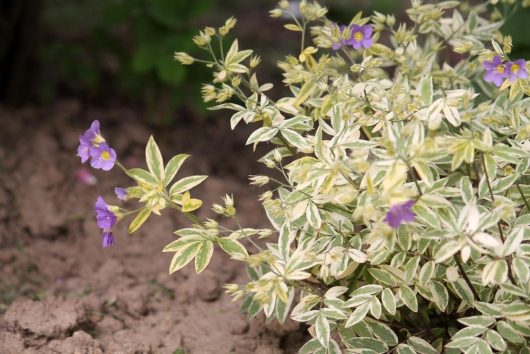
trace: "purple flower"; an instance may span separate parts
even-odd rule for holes
[[[94,120],[91,124],[91,127],[85,131],[85,132],[82,136],[81,134],[80,140],[82,139],[86,141],[87,143],[92,144],[96,144],[96,143],[104,141],[101,136],[100,129],[100,124],[98,120]],[[102,141],[97,141],[100,140]]]
[[[506,63],[506,69],[508,78],[510,82],[514,82],[518,79],[525,79],[529,77],[528,73],[526,69],[526,63],[524,59],[520,59],[513,62],[510,62],[512,61]]]
[[[108,146],[108,144],[103,142],[98,145],[100,146],[95,147],[91,147],[89,151],[92,159],[91,162],[91,166],[96,169],[101,169],[105,171],[108,171],[113,168],[116,160],[116,153],[113,149]]]
[[[370,48],[373,43],[372,36],[373,28],[369,25],[363,25],[361,26],[355,25],[350,26],[351,34],[350,38],[348,42],[355,49],[360,49],[361,47],[366,48]]]
[[[126,200],[127,196],[127,192],[124,188],[118,187],[115,188],[115,193],[118,199],[122,200],[122,201]]]
[[[100,195],[96,201],[95,208],[97,225],[105,231],[109,231],[117,222],[117,217],[113,212],[108,209],[108,206],[104,200]]]
[[[80,140],[79,138],[80,143],[77,150],[77,156],[81,157],[81,162],[84,163],[88,160],[90,156],[89,151],[91,147],[91,145],[86,143],[86,140],[82,137],[84,136],[80,136]]]
[[[384,220],[393,228],[398,228],[402,223],[414,221],[415,217],[414,213],[411,209],[416,202],[413,200],[409,200],[401,204],[393,205],[387,213]]]
[[[112,232],[110,231],[104,231],[102,235],[102,247],[105,248],[109,247],[115,244],[115,240]]]
[[[500,56],[496,55],[491,62],[487,61],[483,62],[483,66],[486,71],[484,78],[485,81],[494,83],[497,87],[501,86],[505,78],[507,78],[508,74],[506,66],[502,61]]]

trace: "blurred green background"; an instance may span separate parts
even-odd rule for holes
[[[199,65],[182,66],[173,60],[174,51],[187,51],[198,55],[192,41],[193,34],[206,25],[219,26],[230,16],[238,17],[239,23],[232,34],[240,39],[242,47],[252,47],[264,60],[265,64],[261,67],[268,80],[279,82],[281,78],[275,71],[275,62],[297,45],[298,38],[281,27],[282,19],[270,19],[267,12],[275,6],[276,1],[258,0],[40,0],[36,19],[29,24],[35,32],[33,40],[34,46],[31,61],[31,69],[23,72],[31,76],[30,83],[13,101],[20,103],[31,103],[47,104],[60,97],[75,97],[79,99],[104,105],[119,102],[140,106],[148,112],[148,117],[160,124],[170,123],[174,110],[185,105],[200,112],[203,108],[200,98],[200,83],[209,81],[209,73]],[[351,17],[360,10],[368,13],[374,10],[384,13],[395,13],[398,18],[404,19],[404,9],[410,4],[408,0],[321,0],[330,10],[329,16],[338,22],[348,22]],[[530,33],[523,30],[530,14],[530,9],[517,11],[504,28],[505,32],[514,34],[515,56],[524,57],[530,53]],[[25,0],[11,0],[15,3]]]

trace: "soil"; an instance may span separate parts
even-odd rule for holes
[[[115,169],[107,173],[92,171],[98,180],[96,185],[85,185],[74,176],[81,165],[76,155],[77,138],[93,119],[100,119],[103,133],[115,148],[121,160],[130,167],[142,165],[144,146],[150,134],[154,133],[166,157],[178,153],[192,153],[179,175],[206,174],[212,176],[193,193],[204,201],[201,214],[211,216],[208,207],[226,193],[233,194],[242,224],[251,227],[268,226],[267,220],[255,197],[259,191],[248,188],[248,175],[257,173],[256,154],[244,147],[246,131],[230,132],[227,120],[198,121],[182,118],[175,127],[154,131],[142,123],[138,114],[127,108],[100,109],[83,106],[79,101],[62,101],[52,107],[11,110],[0,107],[0,279],[0,353],[10,354],[31,353],[246,353],[265,354],[294,353],[304,340],[306,331],[293,321],[280,325],[275,322],[266,323],[263,317],[248,320],[222,288],[225,282],[245,283],[246,279],[244,268],[220,252],[216,252],[208,269],[198,276],[191,265],[172,275],[167,275],[171,254],[161,253],[162,248],[174,239],[173,231],[187,225],[186,219],[168,213],[152,218],[135,234],[127,236],[126,223],[118,224],[115,230],[117,245],[107,249],[101,249],[100,235],[92,210],[96,197],[100,194],[116,203],[113,193],[114,186],[126,186],[128,180]]]

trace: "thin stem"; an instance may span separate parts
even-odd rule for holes
[[[494,196],[491,184],[489,178],[485,161],[485,158],[483,154],[481,159],[485,177],[492,202],[493,204],[495,201]],[[497,223],[497,224],[501,239],[504,244],[505,239],[502,228],[500,222]]]
[[[515,184],[521,196],[528,211],[530,212],[530,206],[521,188],[519,183],[516,180]]]
[[[415,175],[415,171],[414,170],[410,164],[409,161],[402,157],[401,156],[401,160],[404,162],[411,173],[412,178],[418,191],[419,195],[416,199],[416,200],[420,198],[423,194],[422,190],[417,179]]]
[[[248,239],[251,244],[255,247],[261,252],[263,252],[263,248],[262,248],[246,233],[244,229],[241,225],[238,219],[234,216],[232,216],[232,218],[238,227],[242,232],[246,239]]]
[[[464,269],[461,260],[456,256],[458,255],[454,255],[453,257],[459,269],[459,270],[465,281],[470,288],[474,296],[476,301],[480,301],[480,299],[479,295],[471,282]]]
[[[278,135],[280,139],[284,145],[294,157],[297,153],[294,149],[282,135],[280,135],[282,134]]]
[[[305,20],[305,18],[303,22],[303,23],[301,39],[301,48],[300,52],[301,54],[304,50],[305,46],[305,37],[307,24]]]

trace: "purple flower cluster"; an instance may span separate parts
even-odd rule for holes
[[[508,79],[512,83],[519,79],[528,79],[528,73],[526,69],[526,63],[524,59],[520,59],[513,62],[511,61],[503,62],[500,56],[496,55],[491,61],[487,61],[483,62],[483,66],[486,71],[484,77],[484,81],[491,82],[498,87],[500,87],[505,79]]]
[[[341,25],[339,28],[339,42],[333,43],[332,48],[333,50],[337,50],[344,46],[351,46],[357,50],[361,48],[370,48],[373,43],[372,36],[373,30],[372,26],[368,25],[351,25],[347,26]]]
[[[116,153],[105,141],[100,132],[100,124],[98,120],[92,122],[91,126],[84,134],[80,136],[79,141],[80,143],[77,150],[77,155],[81,158],[81,162],[84,163],[90,159],[91,159],[90,163],[93,168],[107,171],[113,168],[116,161]]]
[[[102,237],[102,246],[105,248],[115,244],[115,240],[111,229],[117,222],[117,217],[109,208],[107,204],[103,198],[100,195],[96,201],[95,208],[97,225],[103,230]]]
[[[415,220],[415,213],[410,209],[414,206],[415,202],[414,200],[409,200],[401,204],[393,205],[387,213],[384,220],[393,228],[397,228],[403,223],[410,222]]]

